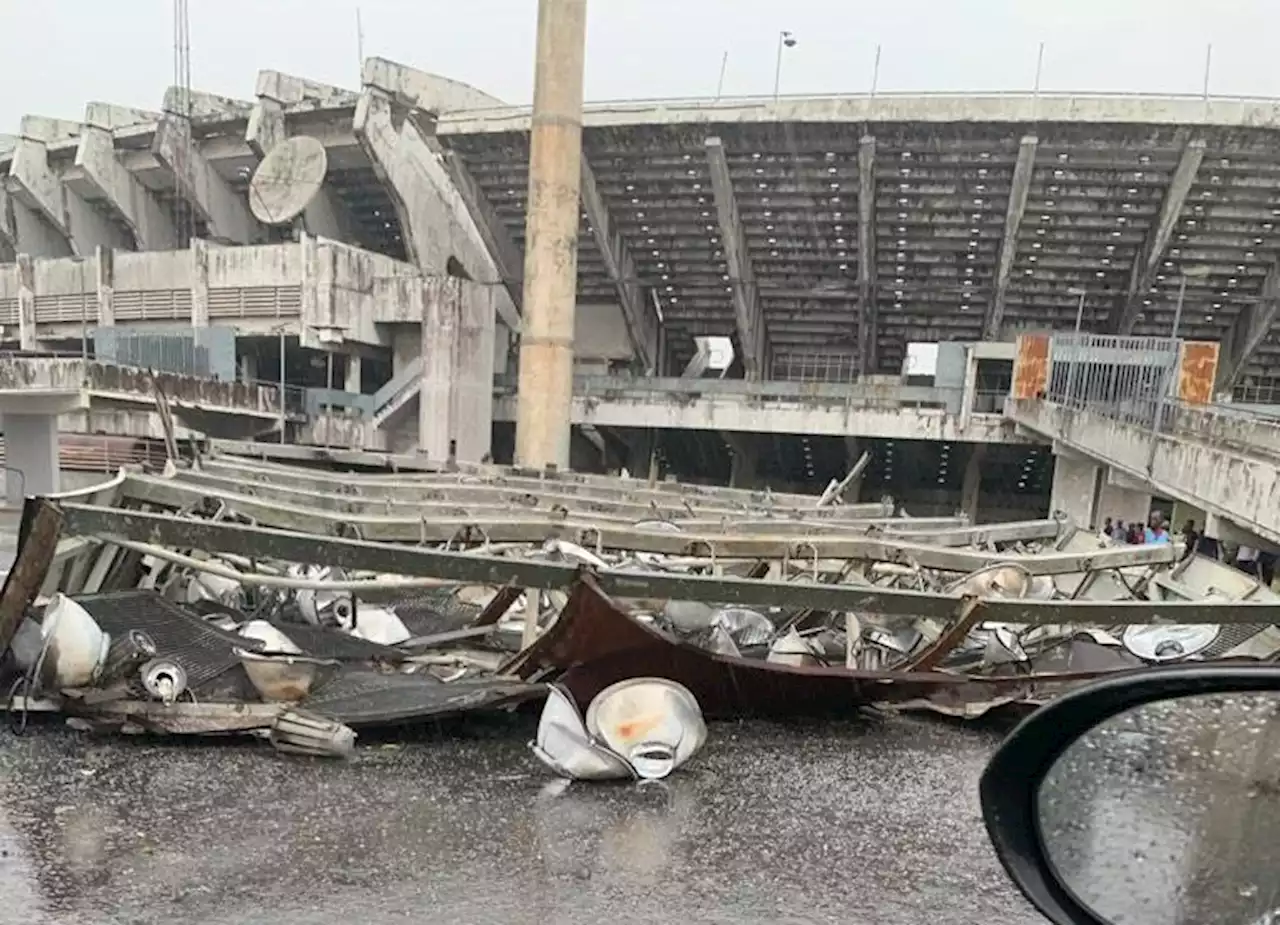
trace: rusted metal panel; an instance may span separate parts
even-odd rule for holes
[[[1014,370],[1012,394],[1015,399],[1031,399],[1040,397],[1046,390],[1048,381],[1050,350],[1050,336],[1046,334],[1025,334],[1019,335]]]
[[[1212,401],[1214,384],[1216,379],[1219,356],[1219,344],[1215,342],[1188,341],[1181,345],[1178,386],[1178,399],[1189,404],[1207,404]]]
[[[0,592],[0,655],[7,649],[29,604],[34,600],[44,582],[54,555],[62,527],[62,514],[55,505],[43,499],[32,499],[25,505],[19,537],[19,551]]]
[[[1096,672],[1038,678],[981,678],[931,671],[865,671],[834,667],[799,667],[717,654],[665,635],[632,619],[588,576],[579,581],[558,620],[523,656],[515,669],[522,678],[544,677],[547,671],[562,672],[559,681],[583,708],[608,685],[633,677],[652,676],[679,682],[692,692],[707,717],[790,716],[842,713],[873,703],[890,703],[921,700],[946,704],[989,699],[1009,694],[1028,695],[1037,684],[1077,683],[1096,676]]]

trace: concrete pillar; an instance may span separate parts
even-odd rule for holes
[[[245,382],[252,382],[258,380],[258,357],[256,353],[243,353],[239,359],[239,375],[241,380]]]
[[[114,251],[110,248],[99,247],[96,254],[95,266],[96,270],[97,322],[99,326],[115,326],[114,305]]]
[[[362,390],[361,386],[362,378],[362,357],[357,354],[346,354],[346,361],[344,387],[346,392],[359,394]]]
[[[18,272],[18,311],[20,350],[33,351],[38,349],[35,303],[35,287],[33,262],[29,254],[19,253],[16,261]]]
[[[56,414],[5,414],[2,419],[5,439],[6,465],[5,478],[9,506],[21,506],[25,496],[54,494],[59,491],[58,418]]]
[[[722,433],[721,435],[730,448],[731,457],[730,486],[736,488],[753,488],[758,477],[759,452],[752,434],[732,433]]]
[[[971,523],[977,523],[980,500],[981,476],[981,470],[987,451],[987,444],[974,444],[963,475],[961,498],[961,511],[970,518]]]
[[[1097,505],[1100,470],[1098,466],[1090,460],[1073,454],[1055,454],[1051,496],[1051,511],[1062,511],[1071,517],[1078,528],[1091,529],[1097,526]]]
[[[539,0],[534,106],[532,119],[523,304],[515,452],[516,464],[541,468],[549,463],[565,469],[569,462],[572,398],[573,346],[577,275],[577,239],[580,222],[581,144],[586,17],[586,0]]]
[[[193,238],[190,243],[190,251],[192,264],[191,285],[191,324],[193,328],[207,327],[209,323],[209,293],[208,242],[198,238]]]
[[[965,367],[959,417],[959,425],[962,430],[968,426],[975,402],[977,381],[978,363],[973,345],[966,345],[964,349],[965,359]]]
[[[495,309],[490,288],[451,277],[432,277],[425,281],[422,333],[422,376],[419,400],[419,449],[431,459],[444,460],[455,454],[459,461],[478,462],[491,451],[493,387],[493,346]]]

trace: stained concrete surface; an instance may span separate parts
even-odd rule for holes
[[[36,925],[128,923],[345,923],[349,922],[550,923],[874,923],[878,925],[1038,925],[1043,922],[1003,878],[981,825],[975,781],[998,735],[910,717],[831,724],[715,724],[705,750],[669,781],[651,785],[562,784],[539,766],[524,747],[533,721],[520,718],[430,732],[411,741],[365,744],[347,764],[285,758],[264,745],[95,739],[49,726],[0,740],[0,921]]]

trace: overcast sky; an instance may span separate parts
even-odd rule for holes
[[[724,94],[771,94],[779,29],[793,31],[798,44],[786,52],[782,76],[783,93],[863,92],[870,88],[876,43],[882,46],[879,86],[882,90],[962,90],[1029,89],[1034,83],[1038,43],[1046,43],[1041,85],[1046,89],[1198,93],[1202,90],[1206,44],[1212,42],[1211,93],[1280,97],[1280,69],[1274,58],[1280,31],[1280,0],[727,0],[590,0],[587,70],[587,99],[715,95],[723,55],[728,52]],[[193,84],[195,88],[250,99],[257,69],[268,68],[354,88],[358,76],[357,7],[361,10],[365,52],[466,81],[515,104],[531,99],[536,0],[190,0]],[[155,110],[173,79],[172,1],[161,0],[0,0],[0,133],[13,133],[23,112],[80,120],[86,100],[101,100]]]

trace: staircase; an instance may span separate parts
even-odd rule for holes
[[[419,394],[421,383],[422,362],[420,357],[411,362],[374,394],[372,424],[374,430],[382,429]]]

